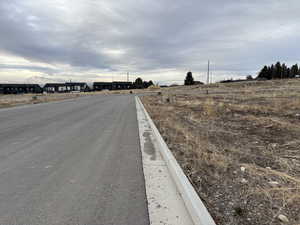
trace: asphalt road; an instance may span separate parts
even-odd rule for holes
[[[139,144],[139,139],[134,96],[99,96],[80,98],[74,100],[0,110],[0,224],[75,224],[132,225],[149,225],[144,179]]]

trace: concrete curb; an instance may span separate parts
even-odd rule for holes
[[[208,211],[191,184],[181,168],[165,142],[159,132],[154,123],[147,112],[139,98],[140,97],[136,97],[143,111],[146,116],[156,139],[162,155],[166,163],[170,173],[184,201],[186,207],[195,225],[216,225],[214,221]]]

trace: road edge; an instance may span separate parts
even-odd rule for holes
[[[195,225],[191,218],[190,213],[188,212],[181,194],[178,189],[172,177],[165,161],[160,152],[160,148],[143,109],[141,107],[140,103],[135,99],[136,104],[137,116],[139,131],[140,147],[142,158],[143,172],[145,183],[149,220],[151,225],[159,225],[163,224],[168,225]]]
[[[197,193],[179,165],[165,142],[162,137],[154,123],[146,110],[143,104],[138,96],[136,96],[136,100],[140,105],[149,123],[155,137],[158,143],[159,149],[167,165],[169,171],[183,199],[185,205],[194,223],[198,225],[216,225],[216,224],[203,203],[199,197]]]

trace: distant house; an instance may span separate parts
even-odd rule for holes
[[[65,83],[66,87],[68,92],[72,92],[76,91],[81,92],[87,91],[89,88],[87,84],[88,83],[80,82],[72,83],[74,82],[67,82],[69,83]]]
[[[112,85],[112,89],[115,90],[120,90],[133,89],[133,83],[131,82],[115,81],[117,82],[113,82]]]
[[[194,85],[204,85],[204,83],[200,81],[194,81]]]
[[[87,83],[82,82],[78,82],[74,83],[72,82],[69,82],[65,83],[49,83],[45,84],[44,89],[45,92],[50,93],[57,93],[74,92],[78,92],[89,91],[90,89]]]
[[[234,83],[243,82],[247,81],[248,82],[252,80],[240,79],[232,80],[234,79],[231,79],[227,80],[223,80],[218,83]]]
[[[37,84],[0,84],[0,94],[18,94],[35,93],[42,93],[43,91],[43,89]]]
[[[133,89],[133,83],[131,82],[116,81],[114,82],[95,82],[93,83],[93,87],[94,91],[109,90],[120,90]]]
[[[45,92],[50,93],[62,93],[67,92],[67,85],[64,83],[46,83],[43,89],[44,89]]]
[[[94,82],[93,85],[93,90],[96,91],[108,90],[112,90],[113,84],[112,86],[112,82]]]

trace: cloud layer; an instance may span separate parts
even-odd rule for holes
[[[67,79],[74,77],[78,80],[93,79],[111,79],[111,75],[118,79],[123,79],[127,71],[137,75],[143,75],[143,79],[154,79],[161,82],[180,82],[186,71],[191,70],[200,78],[205,81],[206,60],[211,59],[215,76],[215,80],[257,72],[261,66],[279,60],[289,63],[295,63],[300,61],[300,53],[297,47],[300,34],[297,30],[300,25],[299,15],[300,5],[299,1],[293,0],[282,1],[278,0],[249,0],[206,1],[192,0],[188,1],[174,0],[155,1],[145,0],[134,1],[130,0],[115,1],[105,0],[0,0],[0,61],[0,75],[1,81],[10,75],[21,81],[25,70],[28,74],[39,71],[39,76],[52,76]],[[23,59],[22,63],[12,60],[17,57]]]

